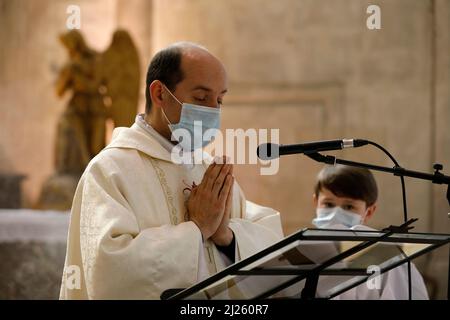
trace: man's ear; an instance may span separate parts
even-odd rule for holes
[[[163,88],[162,83],[158,80],[154,80],[150,85],[149,89],[150,95],[152,102],[152,106],[156,106],[159,107],[162,105],[163,97]]]

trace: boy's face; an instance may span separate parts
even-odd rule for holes
[[[318,197],[314,194],[313,198],[316,208],[329,208],[340,207],[345,210],[352,212],[359,215],[363,218],[363,223],[366,223],[368,219],[372,216],[376,208],[376,203],[371,206],[367,207],[366,202],[363,200],[344,197],[339,197],[326,188],[322,188],[319,193]]]

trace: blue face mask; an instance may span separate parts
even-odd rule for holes
[[[316,211],[316,218],[311,221],[318,228],[328,228],[334,225],[340,224],[350,228],[356,225],[360,225],[362,223],[362,219],[361,215],[345,210],[339,207],[335,207],[331,208],[318,208]]]
[[[180,121],[173,125],[168,119],[163,109],[162,110],[172,134],[172,139],[175,138],[183,150],[188,151],[192,151],[199,148],[202,148],[209,144],[215,137],[218,133],[220,128],[220,119],[221,109],[208,107],[185,103],[181,103],[164,85],[166,89],[172,96],[182,107]]]

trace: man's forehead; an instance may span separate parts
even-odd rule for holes
[[[189,89],[192,91],[202,91],[211,92],[215,91],[214,89],[207,85],[194,85]],[[226,88],[219,92],[223,94],[227,92],[227,90]]]
[[[181,66],[182,70],[189,73],[193,72],[208,75],[216,74],[220,74],[225,75],[226,73],[225,68],[219,60],[208,57],[201,57],[192,59],[188,57],[182,57]]]
[[[197,72],[193,71],[184,73],[184,77],[182,83],[181,83],[185,90],[192,91],[197,91],[210,92],[214,93],[223,94],[227,92],[227,85],[226,76],[218,74],[213,74],[209,72]]]
[[[226,85],[227,77],[225,69],[221,62],[218,59],[208,52],[204,51],[195,52],[195,54],[191,52],[182,54],[181,67],[184,77],[185,83],[189,86],[189,90],[221,91],[220,92],[226,91]]]

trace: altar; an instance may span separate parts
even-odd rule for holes
[[[0,209],[0,299],[58,299],[65,256],[67,231],[69,223],[69,211],[42,211],[27,209]]]

